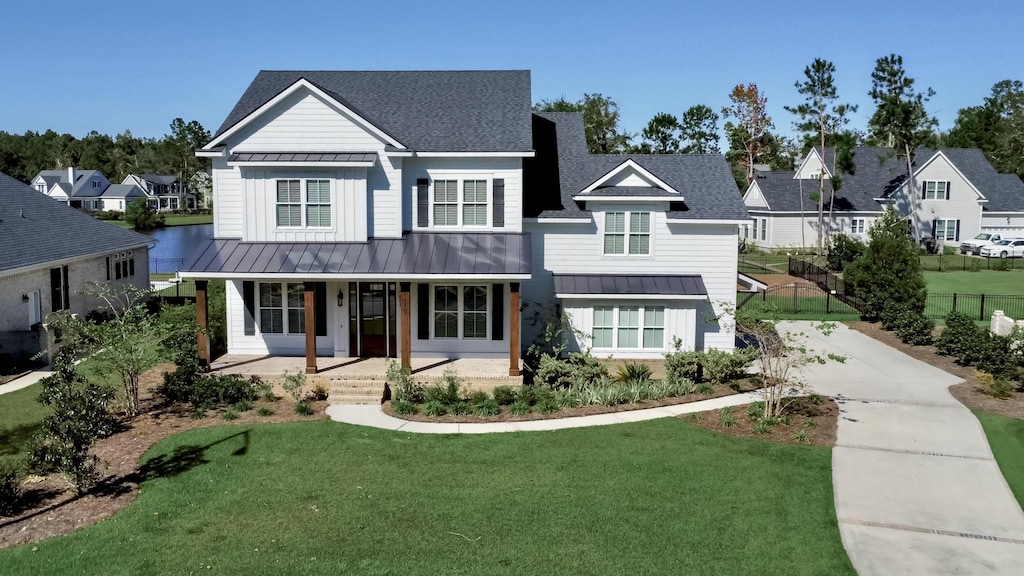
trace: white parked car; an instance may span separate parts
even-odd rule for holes
[[[1024,239],[1005,239],[996,243],[982,247],[980,255],[983,257],[997,257],[1001,258],[1016,257],[1024,257]]]
[[[963,241],[960,245],[959,249],[962,254],[972,254],[976,255],[980,254],[983,247],[994,244],[1002,240],[1001,236],[997,234],[982,232],[972,239]]]

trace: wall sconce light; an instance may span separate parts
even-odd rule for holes
[[[22,296],[23,303],[24,302],[28,302],[29,300],[29,295],[26,293],[25,292]]]
[[[340,289],[339,290],[337,294],[337,305],[340,307],[344,306],[344,290]]]

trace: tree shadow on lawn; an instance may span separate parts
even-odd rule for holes
[[[27,520],[34,517],[52,512],[88,496],[114,498],[131,492],[143,482],[152,479],[173,477],[193,469],[210,461],[205,455],[206,451],[213,447],[239,438],[241,442],[240,446],[232,452],[230,456],[243,456],[247,454],[250,444],[250,431],[246,429],[205,445],[186,445],[177,447],[170,453],[156,456],[148,460],[136,470],[128,474],[117,476],[111,475],[100,480],[95,487],[86,492],[38,509],[45,503],[61,496],[62,491],[52,487],[27,490],[19,500],[18,505],[11,519],[0,523],[0,528]],[[28,515],[18,516],[28,510],[35,510]]]
[[[12,456],[20,453],[29,442],[34,434],[41,429],[41,423],[33,423],[31,424],[25,424],[6,429],[0,429],[0,456]]]

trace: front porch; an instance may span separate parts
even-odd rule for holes
[[[382,401],[388,362],[389,358],[358,358],[316,357],[316,373],[305,375],[309,390],[321,385],[329,390],[331,403],[373,403]],[[448,369],[454,369],[471,389],[490,390],[500,385],[519,386],[524,382],[521,375],[509,376],[509,363],[507,359],[481,359],[469,358],[457,359],[416,357],[410,359],[410,368],[414,381],[425,386],[430,385]],[[284,372],[304,372],[307,366],[307,359],[303,357],[246,355],[234,355],[228,354],[217,359],[209,365],[212,372],[245,376],[257,376],[270,383],[281,384]]]

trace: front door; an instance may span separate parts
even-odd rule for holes
[[[394,283],[376,282],[350,283],[351,306],[355,308],[350,328],[353,343],[358,345],[353,347],[360,357],[396,357],[396,324],[395,287]]]

